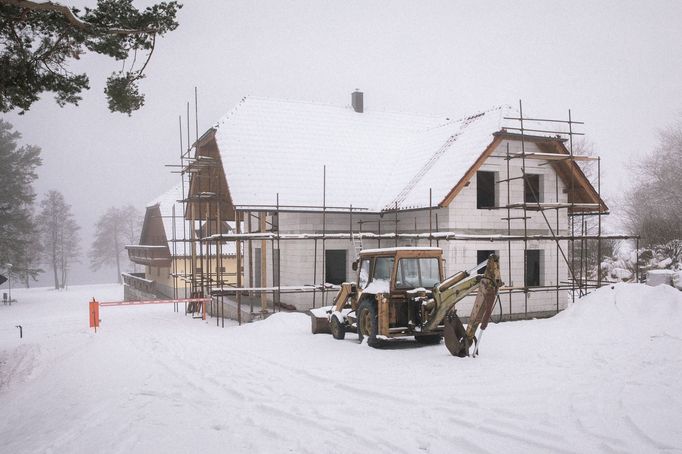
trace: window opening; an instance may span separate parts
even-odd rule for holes
[[[541,286],[541,250],[526,250],[526,287]]]
[[[524,202],[529,203],[538,203],[542,202],[542,199],[540,189],[540,184],[541,176],[536,174],[526,174],[524,180]]]
[[[325,250],[325,282],[337,285],[346,281],[346,268],[347,252],[344,248],[343,250]]]
[[[477,171],[477,209],[488,208],[493,208],[496,206],[495,187],[495,177],[496,173],[491,171]]]
[[[491,254],[496,254],[496,251],[492,250],[478,250],[477,253],[477,261],[476,263],[477,265],[481,263],[489,258]],[[477,273],[480,274],[484,274],[486,270],[487,266],[483,266],[485,267],[480,268]]]

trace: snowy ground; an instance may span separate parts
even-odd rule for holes
[[[619,452],[682,452],[682,293],[672,288],[621,284],[598,291],[553,319],[491,325],[485,334],[479,359],[451,357],[443,345],[420,347],[412,342],[400,342],[390,349],[376,350],[357,343],[355,334],[340,342],[327,335],[311,335],[309,318],[301,314],[278,314],[265,321],[239,327],[232,324],[223,328],[173,312],[170,306],[101,308],[102,328],[96,334],[87,328],[87,302],[93,295],[101,300],[120,299],[123,290],[118,286],[74,287],[65,293],[42,289],[12,291],[19,303],[0,307],[0,453],[44,452],[65,453],[106,452],[354,453]],[[17,323],[24,327],[24,339],[18,339]]]

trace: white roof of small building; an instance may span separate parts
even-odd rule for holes
[[[370,110],[358,113],[349,106],[345,107],[315,103],[246,97],[215,125],[215,134],[232,200],[238,205],[275,205],[278,192],[280,205],[322,206],[323,200],[323,168],[326,164],[326,206],[365,208],[374,211],[393,208],[397,204],[399,208],[420,208],[429,206],[429,188],[433,191],[432,200],[434,205],[442,201],[493,140],[493,133],[502,129],[503,117],[515,113],[508,107],[499,107],[459,120],[453,120],[440,116],[416,115]]]

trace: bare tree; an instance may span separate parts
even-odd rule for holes
[[[41,211],[38,216],[44,257],[52,269],[53,273],[55,289],[65,288],[68,280],[68,273],[71,263],[77,260],[79,253],[79,239],[78,232],[79,228],[73,218],[70,205],[66,204],[64,197],[60,192],[52,190],[48,192],[41,202]]]
[[[141,216],[138,210],[129,205],[121,208],[111,207],[105,214],[101,216],[97,222],[96,227],[95,239],[91,247],[89,254],[92,269],[96,270],[107,264],[116,265],[116,269],[118,282],[121,282],[121,255],[125,253],[125,245],[136,243],[139,235],[139,230],[141,226]]]
[[[599,251],[596,240],[577,240],[569,252],[571,259],[571,266],[577,278],[588,279],[595,278],[598,269]],[[582,214],[576,213],[571,219],[573,232],[576,236],[585,235],[597,235],[599,231],[599,222],[598,215]],[[575,161],[592,185],[597,189],[600,170],[603,177],[603,170],[598,168],[596,159],[580,160]],[[592,142],[583,137],[576,138],[572,144],[574,156],[586,156],[594,158],[597,156]],[[613,246],[610,242],[602,241],[601,246],[602,257],[606,255],[612,250]]]
[[[629,228],[640,234],[643,245],[653,246],[667,243],[676,239],[682,239],[682,117],[677,122],[660,133],[659,146],[651,153],[636,164],[634,169],[637,173],[634,187],[626,195],[624,199],[625,222]]]

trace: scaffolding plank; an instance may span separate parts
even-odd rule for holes
[[[539,129],[521,128],[515,127],[506,127],[503,129],[508,130],[517,131],[521,132],[520,136],[523,136],[525,132],[534,132],[546,134],[574,135],[586,135],[583,133],[579,132],[557,131],[555,130]],[[559,137],[547,137],[550,139],[559,139]]]
[[[509,120],[526,121],[549,122],[555,123],[574,124],[578,124],[583,125],[585,122],[569,120],[547,119],[530,118],[520,117],[504,117],[504,119]]]
[[[508,155],[508,159],[514,159],[523,158],[528,159],[551,160],[555,160],[555,161],[567,159],[577,161],[594,161],[599,159],[599,157],[580,155],[570,155],[554,153],[532,152],[527,152],[525,153],[513,153]]]
[[[566,208],[579,209],[598,209],[600,204],[592,203],[561,203],[551,202],[547,203],[527,202],[516,202],[499,208],[508,209],[524,209],[534,211],[550,210]]]
[[[388,233],[384,234],[366,233],[339,233],[291,234],[283,233],[279,234],[270,232],[245,234],[219,234],[201,239],[207,241],[265,240],[274,240],[278,238],[282,240],[329,240],[334,239],[339,240],[382,239],[430,240],[475,241],[514,241],[518,240],[595,239],[635,239],[639,236],[622,234],[596,235],[526,235],[480,234],[471,234],[451,232],[417,233]]]
[[[503,179],[496,181],[497,184],[502,183],[508,182],[526,178],[523,176],[517,176],[519,177],[514,177]]]

